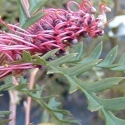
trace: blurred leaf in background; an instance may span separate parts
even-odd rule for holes
[[[5,22],[12,23],[13,24],[18,23],[19,18],[17,17],[19,16],[18,13],[17,8],[17,4],[16,0],[0,0],[0,15]],[[4,29],[2,25],[2,29],[4,30],[5,28],[4,26]],[[0,26],[1,28],[1,24]]]

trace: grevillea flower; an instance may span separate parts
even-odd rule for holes
[[[98,36],[102,36],[104,33],[103,28],[104,30],[105,25],[107,22],[105,13],[112,11],[105,4],[101,4],[100,7],[101,14],[97,17],[93,16],[96,12],[96,10],[88,0],[83,0],[81,4],[80,5],[74,1],[70,1],[67,5],[67,10],[61,9],[56,9],[52,8],[46,9],[43,10],[45,14],[40,20],[25,30],[21,28],[17,25],[8,24],[6,23],[1,19],[0,20],[1,23],[5,24],[12,33],[0,31],[0,65],[1,63],[0,70],[0,77],[3,77],[7,75],[12,73],[14,74],[18,74],[22,73],[27,69],[33,68],[38,66],[31,63],[22,62],[18,63],[15,62],[22,59],[22,54],[23,50],[28,51],[32,55],[39,53],[43,55],[49,51],[58,48],[60,49],[58,53],[56,54],[59,55],[65,53],[65,49],[66,47],[71,45],[77,43],[80,37],[84,37],[85,38],[89,36],[93,38],[97,38]],[[74,12],[71,8],[71,5],[75,5],[78,9]]]

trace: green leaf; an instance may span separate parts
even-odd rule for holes
[[[102,42],[100,42],[93,51],[90,56],[81,61],[80,63],[84,64],[89,62],[90,61],[95,60],[99,58],[102,52]]]
[[[37,5],[38,1],[41,1],[39,0],[29,0],[29,10],[31,14],[31,10]]]
[[[28,84],[21,84],[14,86],[9,89],[19,90],[19,91],[25,88],[27,88]]]
[[[55,107],[59,105],[59,104],[57,101],[56,104],[53,100],[53,98],[51,101],[49,105],[45,103],[45,102],[41,100],[36,100],[34,97],[35,100],[47,110],[47,113],[48,111],[50,115],[54,118],[55,118],[55,121],[56,119],[59,123],[63,124],[64,123],[74,123],[79,124],[80,122],[76,120],[67,120],[63,119],[63,114],[69,114],[69,112],[65,110],[60,110]]]
[[[29,0],[30,7],[30,11],[32,16],[30,17],[27,15],[26,10],[24,6],[22,1],[21,0],[17,0],[18,8],[19,8],[20,18],[19,24],[20,26],[21,27],[25,29],[29,27],[30,26],[35,23],[42,18],[43,14],[44,16],[43,12],[39,11],[37,14],[36,12],[49,0],[41,0],[43,1],[39,0],[34,0],[36,1],[32,0]],[[35,15],[32,14],[34,14],[35,12]]]
[[[82,42],[80,43],[76,46],[76,47],[75,51],[72,53],[79,53],[75,56],[77,57],[74,57],[74,61],[75,60],[81,59],[80,58],[83,52],[83,42]]]
[[[25,62],[31,62],[32,58],[29,52],[28,52],[24,50],[22,56],[22,60]]]
[[[110,111],[125,109],[125,99],[124,97],[120,98],[110,99],[101,99],[95,96],[92,92],[93,92],[92,89],[94,87],[90,88],[89,89],[89,85],[88,87],[86,82],[85,86],[83,81],[83,85],[81,86],[79,86],[82,91],[86,94],[87,98],[88,98],[89,104],[88,108],[92,111],[94,111],[98,110],[103,107],[107,110],[112,110]],[[74,81],[77,82],[75,83],[79,85],[79,84],[81,85],[81,80],[80,80],[76,78],[74,78]],[[116,82],[120,82],[123,78],[115,78],[114,80],[115,84]],[[108,81],[109,82],[110,82],[109,79],[106,79],[105,82],[103,81],[104,83],[103,84]],[[100,88],[98,89],[97,87],[97,91],[101,90],[100,89]],[[95,88],[95,85],[94,86]]]
[[[21,26],[22,28],[26,29],[30,26],[35,23],[39,20],[44,16],[44,13],[42,12],[40,12],[36,14],[31,17],[26,19],[25,21]]]
[[[111,65],[114,61],[116,59],[118,47],[117,46],[115,47],[110,51],[106,57],[103,62],[98,65],[100,67],[105,67]]]
[[[114,86],[115,85],[117,85],[120,81],[124,79],[124,77],[115,77],[111,78],[113,77],[109,78],[105,78],[105,79],[94,82],[86,82],[79,79],[75,77],[71,79],[75,80],[76,83],[87,91],[90,92],[88,91],[92,92],[96,92],[94,93],[98,92],[108,89]]]
[[[39,65],[46,65],[47,63],[43,58],[38,56],[34,56],[34,58],[37,60],[33,61],[32,62]]]
[[[95,60],[99,58],[102,52],[102,47],[103,49],[102,42],[100,42],[95,48],[89,57],[90,58],[93,60]]]
[[[100,57],[102,50],[102,43],[100,43],[94,50],[91,55],[87,58],[83,60],[83,62],[77,65],[71,65],[73,66],[68,68],[66,68],[70,65],[62,65],[67,63],[70,62],[70,64],[73,64],[72,61],[74,57],[70,54],[54,60],[54,61],[48,63],[48,66],[52,68],[51,72],[56,73],[54,72],[59,73],[63,75],[67,78],[70,83],[70,90],[69,88],[70,93],[76,91],[78,88],[82,90],[85,94],[88,100],[88,109],[92,111],[103,110],[104,110],[107,112],[112,111],[121,110],[125,109],[125,97],[116,98],[110,99],[102,99],[97,96],[96,95],[95,93],[109,89],[120,82],[120,81],[124,79],[125,78],[120,77],[116,77],[108,78],[98,81],[94,82],[85,82],[77,78],[76,76],[80,74],[90,70],[92,68],[97,65],[100,67],[112,68],[117,67],[124,64],[124,60],[122,59],[121,59],[120,63],[115,64],[111,64],[115,61],[117,54],[117,47],[113,48],[108,54],[102,63],[98,64],[100,61],[101,60],[96,60]],[[61,120],[62,117],[58,118],[56,117],[59,117],[55,115],[55,111],[57,113],[61,113],[57,110],[58,111],[53,110],[54,114],[56,118]],[[107,125],[113,124],[114,125],[115,122],[112,122],[111,115],[109,119],[110,120],[111,120]],[[47,110],[52,110],[52,109],[48,107],[49,109]],[[123,58],[125,56],[121,57]],[[119,124],[121,122],[120,120]],[[54,107],[53,108],[54,110]]]
[[[110,68],[110,69],[120,66],[120,64],[112,64],[104,67],[106,68]]]
[[[97,99],[99,97],[94,96],[96,95],[92,93],[88,91],[88,93],[84,88],[80,87],[80,88],[85,94],[88,100],[88,108],[91,112],[96,111],[104,107],[103,106],[102,104],[101,106]]]
[[[17,0],[18,7],[19,9],[19,14],[20,12],[19,16],[19,20],[20,18],[19,23],[20,27],[22,27],[28,17],[26,13],[24,5],[23,6],[22,0]]]
[[[5,83],[9,85],[10,84],[12,84],[12,76],[9,76],[5,78],[4,81]]]
[[[103,109],[104,110],[102,110],[106,120],[106,125],[125,125],[125,120],[121,119],[118,118],[113,115],[114,114],[110,112]]]
[[[44,99],[48,99],[56,96],[55,95],[51,95],[51,96],[45,96],[45,97],[41,97],[41,96],[39,97],[37,96],[38,95],[33,93],[34,91],[40,91],[40,90],[27,90],[27,91],[24,91],[24,90],[20,90],[24,92],[27,93],[28,96],[30,96],[32,99],[36,99],[40,101]],[[28,91],[28,92],[27,92]],[[33,91],[33,92],[32,92]]]
[[[92,112],[95,111],[96,111],[102,108],[104,106],[100,105],[100,104],[97,99],[99,98],[97,97],[96,97],[94,93],[92,93],[88,90],[86,89],[88,89],[86,85],[87,85],[87,83],[86,81],[84,85],[84,82],[75,77],[71,77],[72,81],[74,80],[74,84],[78,85],[77,86],[77,88],[78,88],[84,92],[87,97],[89,105],[88,104],[88,109],[92,111]]]
[[[37,97],[41,97],[42,93],[44,89],[44,85],[41,86],[37,85],[36,84],[36,89],[40,89],[39,88],[42,90],[36,92]]]
[[[125,97],[118,97],[120,98],[106,99],[98,99],[98,102],[103,106],[105,110],[110,111],[116,111],[125,109]]]
[[[7,90],[13,86],[14,86],[12,83],[12,78],[13,77],[9,76],[5,78],[7,79],[4,80],[5,83],[4,84],[0,86],[0,91],[4,91]]]
[[[125,71],[125,53],[123,53],[118,63],[120,65],[113,68],[112,69],[112,70],[119,71]]]
[[[118,63],[121,64],[123,64],[124,66],[125,62],[125,53],[123,53]]]
[[[11,89],[12,85],[6,85],[8,86],[4,85],[1,85],[0,87],[0,91],[5,91]]]
[[[99,60],[94,60],[96,61],[92,61],[87,64],[88,65],[80,64],[76,65],[76,66],[65,69],[63,68],[58,68],[66,74],[70,76],[76,76],[89,70],[99,63],[101,61]]]
[[[21,84],[26,84],[27,83],[27,79],[26,79],[22,76],[21,75],[19,82]]]
[[[98,110],[103,108],[103,105],[100,105],[98,101],[96,100],[95,95],[90,93],[91,92],[87,93],[89,92],[85,92],[86,95],[88,100],[88,108],[91,112],[95,111],[99,111]]]
[[[48,64],[54,66],[52,67],[56,66],[59,66],[63,64],[71,61],[74,57],[75,56],[78,54],[72,53],[72,54],[66,55],[59,58],[50,62],[48,62]]]
[[[76,83],[72,78],[67,75],[64,76],[68,79],[68,80],[70,84],[69,94],[70,92],[70,94],[74,92],[78,89],[78,85]]]
[[[117,71],[125,71],[125,64],[123,65],[112,68],[110,69]]]
[[[37,11],[42,7],[46,4],[44,3],[46,3],[50,0],[29,0],[29,4],[30,6],[29,10],[31,15],[35,13]]]
[[[55,98],[51,98],[49,102],[48,106],[52,108],[50,109],[57,109],[57,107],[61,104],[59,102],[55,101]],[[62,114],[55,112],[55,114],[59,119],[63,119],[63,114]]]
[[[27,95],[34,99],[41,100],[43,99],[41,96],[44,89],[44,86],[40,86],[36,85],[36,90],[39,90],[35,92],[37,93],[34,93],[27,91]]]
[[[75,123],[79,124],[79,121],[75,120],[66,120],[62,118],[64,117],[63,114],[67,114],[70,115],[70,112],[65,110],[59,110],[57,107],[61,104],[54,99],[56,98],[51,98],[48,105],[49,109],[49,110],[53,111],[53,112],[55,115],[60,121],[60,122],[69,123]]]
[[[56,101],[55,98],[56,97],[54,97],[50,99],[48,105],[48,106],[50,109],[51,110],[55,112],[56,114],[60,114],[62,115],[56,117],[59,117],[61,120],[63,118],[63,114],[71,115],[69,111],[65,110],[62,110],[58,109],[58,107],[61,103]],[[60,118],[60,116],[61,116],[61,117]]]
[[[112,78],[108,78],[95,82],[91,83],[87,83],[86,86],[87,86],[89,91],[94,92],[98,92],[103,91],[107,89],[109,89],[114,86],[118,84],[118,83],[125,78],[122,77],[110,77]]]
[[[48,52],[41,57],[46,60],[57,52],[59,49],[55,49],[53,50]]]

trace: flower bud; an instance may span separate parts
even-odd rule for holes
[[[98,24],[98,28],[104,29],[104,25],[103,22],[99,22]]]
[[[94,14],[96,13],[96,9],[93,7],[92,6],[90,11],[93,15]]]
[[[78,42],[78,40],[76,39],[74,39],[70,42],[73,44],[79,43]]]

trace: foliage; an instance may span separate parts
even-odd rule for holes
[[[100,57],[102,49],[102,43],[99,43],[92,53],[91,54],[91,55],[83,59],[77,58],[73,58],[77,55],[76,53],[72,53],[68,55],[61,57],[50,62],[47,62],[46,59],[53,55],[53,51],[52,54],[50,52],[45,55],[42,57],[36,56],[36,59],[32,58],[30,54],[24,54],[24,55],[23,59],[26,61],[35,63],[49,67],[51,70],[48,71],[48,73],[59,73],[66,77],[69,80],[70,86],[69,92],[71,93],[79,89],[85,94],[88,100],[89,106],[88,104],[88,109],[92,111],[96,111],[101,110],[105,116],[106,122],[107,125],[114,124],[122,125],[124,124],[124,120],[119,119],[112,114],[112,111],[123,110],[124,108],[125,102],[125,98],[123,97],[116,98],[110,99],[103,99],[97,96],[96,93],[100,92],[113,87],[114,86],[124,79],[124,77],[116,77],[106,78],[98,81],[92,82],[94,83],[84,81],[79,79],[78,76],[83,73],[92,69],[93,67],[108,68],[112,70],[117,70],[121,71],[121,66],[124,65],[123,55],[118,63],[114,64],[113,63],[116,57],[117,53],[117,47],[113,48],[108,54],[104,60],[98,59]],[[26,94],[31,97],[46,109],[57,121],[65,123],[66,122],[70,122],[72,121],[62,120],[62,115],[58,115],[61,113],[62,114],[70,114],[66,111],[60,110],[51,107],[58,105],[58,104],[53,97],[41,97],[41,94],[43,90],[43,87],[41,88],[37,86],[36,85],[36,89],[33,90],[37,92],[35,93],[30,90],[26,89],[26,83],[25,85],[24,83],[17,86],[9,88],[20,91]],[[49,105],[44,102],[45,101],[42,100],[47,98],[51,98]],[[5,86],[3,88],[1,85],[2,90],[4,90],[8,89],[8,85],[7,83],[3,85]],[[74,66],[68,67],[69,64],[74,64]],[[29,59],[31,60],[25,60],[25,58]],[[73,60],[76,59],[75,61],[70,61]],[[78,61],[76,60],[81,59]],[[77,46],[80,47],[82,46]]]

